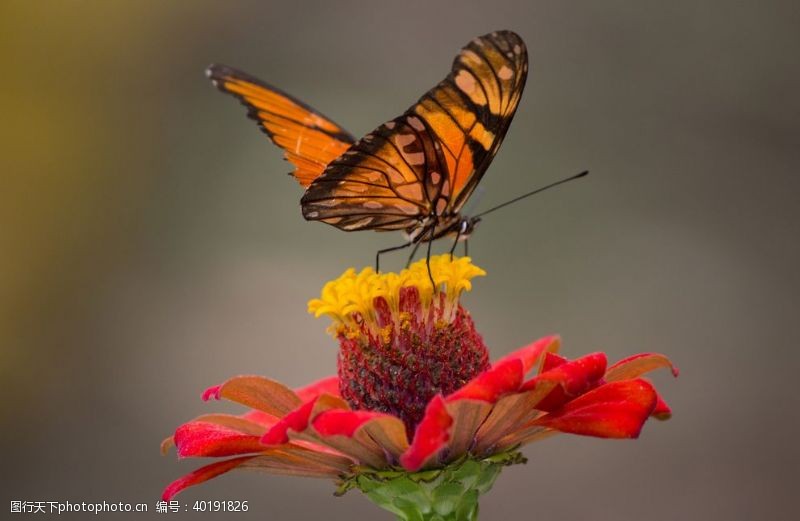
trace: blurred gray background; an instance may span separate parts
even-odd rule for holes
[[[585,168],[592,176],[491,215],[470,242],[473,259],[490,274],[464,299],[495,358],[549,332],[561,333],[567,357],[602,349],[614,360],[645,350],[666,353],[683,369],[679,380],[660,373],[654,378],[676,413],[669,423],[649,422],[638,442],[619,442],[561,436],[527,447],[528,465],[509,468],[482,502],[482,519],[658,520],[791,519],[798,485],[798,292],[800,11],[796,2],[569,2],[545,1],[423,2],[4,2],[0,8],[2,135],[0,210],[0,376],[5,390],[2,402],[2,510],[13,500],[125,501],[155,503],[166,483],[199,465],[160,456],[157,444],[180,423],[204,412],[240,410],[226,403],[201,403],[200,391],[237,373],[260,373],[296,386],[334,372],[336,343],[324,333],[327,323],[305,314],[306,301],[348,266],[370,266],[375,250],[398,243],[399,234],[352,233],[301,219],[298,202],[303,190],[286,174],[291,167],[245,115],[242,106],[211,88],[202,71],[212,61],[236,66],[293,93],[359,135],[397,115],[446,74],[457,50],[474,36],[505,27],[519,32],[528,44],[532,66],[525,95],[503,146],[484,179],[483,209]],[[392,519],[356,492],[334,499],[330,482],[235,472],[187,492],[179,499],[239,499],[252,505],[247,514],[197,514],[204,519]],[[405,256],[387,257],[387,267],[400,268]],[[109,519],[142,518],[108,513]]]

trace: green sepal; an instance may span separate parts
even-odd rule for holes
[[[361,467],[355,468],[351,474],[343,478],[335,494],[341,495],[353,488],[358,488],[380,507],[393,513],[402,521],[475,521],[477,517],[479,496],[489,491],[504,466],[527,462],[516,449],[481,459],[463,457],[442,468],[410,473],[401,469],[379,470]]]

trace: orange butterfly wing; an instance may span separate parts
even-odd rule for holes
[[[320,220],[348,231],[368,229],[385,230],[404,229],[411,231],[425,225],[429,219],[444,220],[458,214],[485,172],[500,146],[518,105],[527,77],[527,51],[520,37],[511,31],[500,31],[477,38],[464,47],[454,61],[450,74],[426,94],[402,116],[380,127],[357,142],[341,157],[334,160],[319,177],[311,183],[301,201],[304,218],[311,220]]]
[[[207,68],[207,74],[217,88],[238,98],[248,109],[248,117],[256,121],[273,142],[285,151],[285,159],[294,164],[296,168],[292,174],[302,186],[306,187],[323,172],[327,165],[349,148],[354,141],[353,137],[340,126],[302,102],[275,88],[247,74],[229,67],[215,64]]]
[[[386,123],[360,140],[341,156],[332,162],[328,167],[308,188],[301,201],[303,216],[309,220],[321,220],[347,231],[370,229],[381,230],[396,230],[413,228],[434,210],[438,195],[447,181],[443,173],[446,169],[441,145],[418,116],[406,114]]]

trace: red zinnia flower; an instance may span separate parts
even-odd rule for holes
[[[670,409],[642,374],[664,366],[678,373],[664,355],[638,354],[609,366],[604,353],[594,353],[572,360],[557,355],[561,339],[549,335],[489,365],[488,352],[468,312],[459,305],[460,292],[471,289],[471,279],[486,274],[467,259],[444,255],[431,258],[431,270],[439,291],[433,292],[424,260],[397,274],[350,270],[324,287],[321,298],[308,303],[311,313],[333,317],[332,333],[339,340],[338,374],[297,390],[260,376],[237,376],[204,392],[203,400],[225,398],[251,408],[244,415],[206,414],[183,425],[162,446],[165,451],[174,443],[180,457],[231,457],[199,469],[171,483],[164,492],[164,498],[236,468],[253,468],[276,473],[333,478],[341,481],[341,491],[357,486],[382,507],[405,518],[475,519],[478,494],[488,491],[502,466],[525,460],[516,452],[520,446],[559,432],[609,438],[637,438],[647,418],[668,419]]]

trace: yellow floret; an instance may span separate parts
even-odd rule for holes
[[[358,273],[351,267],[338,278],[329,282],[323,287],[320,298],[309,301],[308,310],[317,317],[328,315],[334,322],[334,326],[356,327],[355,317],[359,316],[369,323],[374,323],[375,315],[373,304],[376,297],[384,297],[393,313],[398,311],[400,289],[404,287],[417,286],[424,307],[430,305],[433,294],[433,288],[430,281],[426,260],[421,259],[399,273],[377,273],[371,268],[364,268]],[[453,258],[448,254],[430,257],[431,273],[438,288],[445,292],[446,298],[453,305],[462,292],[471,290],[471,279],[477,276],[484,276],[486,272],[472,263],[469,257]]]

